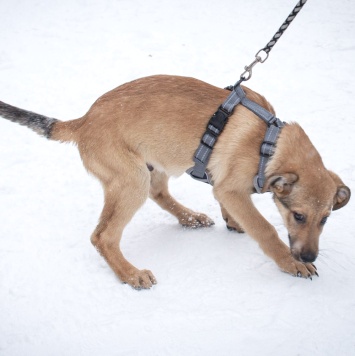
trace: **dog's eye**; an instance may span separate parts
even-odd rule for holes
[[[326,221],[327,223],[328,216],[324,216],[326,217],[323,217],[320,223],[321,225],[325,225]]]
[[[304,223],[306,220],[305,216],[301,214],[297,213],[294,213],[293,215],[295,220],[299,223]]]

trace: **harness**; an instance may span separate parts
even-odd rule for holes
[[[240,104],[247,108],[255,114],[266,123],[267,127],[265,136],[260,148],[260,159],[256,176],[254,177],[253,184],[257,193],[261,193],[265,182],[265,169],[269,159],[274,153],[277,139],[281,130],[286,124],[255,102],[247,98],[245,93],[240,85],[242,78],[233,86],[225,88],[232,91],[230,94],[213,115],[209,121],[206,130],[196,151],[193,158],[195,165],[186,171],[191,177],[199,181],[213,185],[212,178],[207,169],[207,165],[209,161],[213,148],[219,136],[222,132],[229,118],[233,113],[236,106]]]

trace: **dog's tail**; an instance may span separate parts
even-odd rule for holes
[[[47,138],[48,139],[66,142],[77,142],[76,133],[77,129],[80,125],[80,119],[69,121],[62,121],[15,107],[0,101],[0,116],[11,121],[30,128],[38,134]]]

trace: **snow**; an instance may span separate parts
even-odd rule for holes
[[[151,268],[159,283],[148,291],[137,291],[119,282],[105,262],[90,244],[89,237],[97,222],[103,200],[100,184],[87,174],[74,147],[47,141],[27,129],[0,119],[0,321],[0,355],[86,355],[355,355],[355,265],[354,200],[331,216],[321,237],[321,253],[316,263],[320,276],[311,281],[290,276],[279,271],[275,263],[265,256],[251,237],[227,231],[209,186],[194,181],[185,175],[170,182],[171,190],[176,198],[188,207],[208,214],[217,224],[210,229],[188,230],[177,225],[176,220],[149,200],[124,231],[122,249],[127,259],[139,268]],[[251,63],[256,52],[266,44],[292,9],[297,1],[185,0],[56,1],[34,0],[2,0],[0,28],[0,100],[43,114],[65,120],[82,116],[97,97],[116,86],[139,77],[159,73],[192,76],[222,87],[235,83],[246,64]],[[298,120],[322,155],[327,167],[337,172],[352,190],[355,184],[354,116],[355,7],[352,0],[315,0],[308,2],[270,54],[268,61],[255,67],[248,86],[266,96],[283,120]],[[269,195],[254,196],[256,204],[286,242],[287,233]]]

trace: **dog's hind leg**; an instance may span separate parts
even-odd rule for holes
[[[236,231],[239,233],[243,233],[245,232],[239,223],[235,221],[235,220],[228,212],[223,206],[224,205],[220,204],[222,216],[226,223],[228,230],[232,231]]]
[[[167,211],[171,214],[177,218],[180,224],[186,227],[196,228],[201,227],[206,227],[214,225],[214,221],[204,214],[195,212],[185,207],[175,200],[170,194],[168,188],[168,177],[165,173],[157,171],[156,169],[151,171],[150,198],[153,200],[163,209]]]
[[[156,283],[156,279],[149,270],[139,270],[127,261],[123,255],[119,246],[123,230],[135,213],[141,206],[147,198],[149,193],[150,176],[147,167],[143,164],[137,164],[137,162],[130,161],[127,165],[120,164],[119,170],[105,167],[105,170],[97,169],[95,174],[101,179],[104,189],[105,201],[103,210],[98,225],[92,235],[91,240],[93,244],[104,258],[122,282],[127,283],[136,289],[149,288]]]

